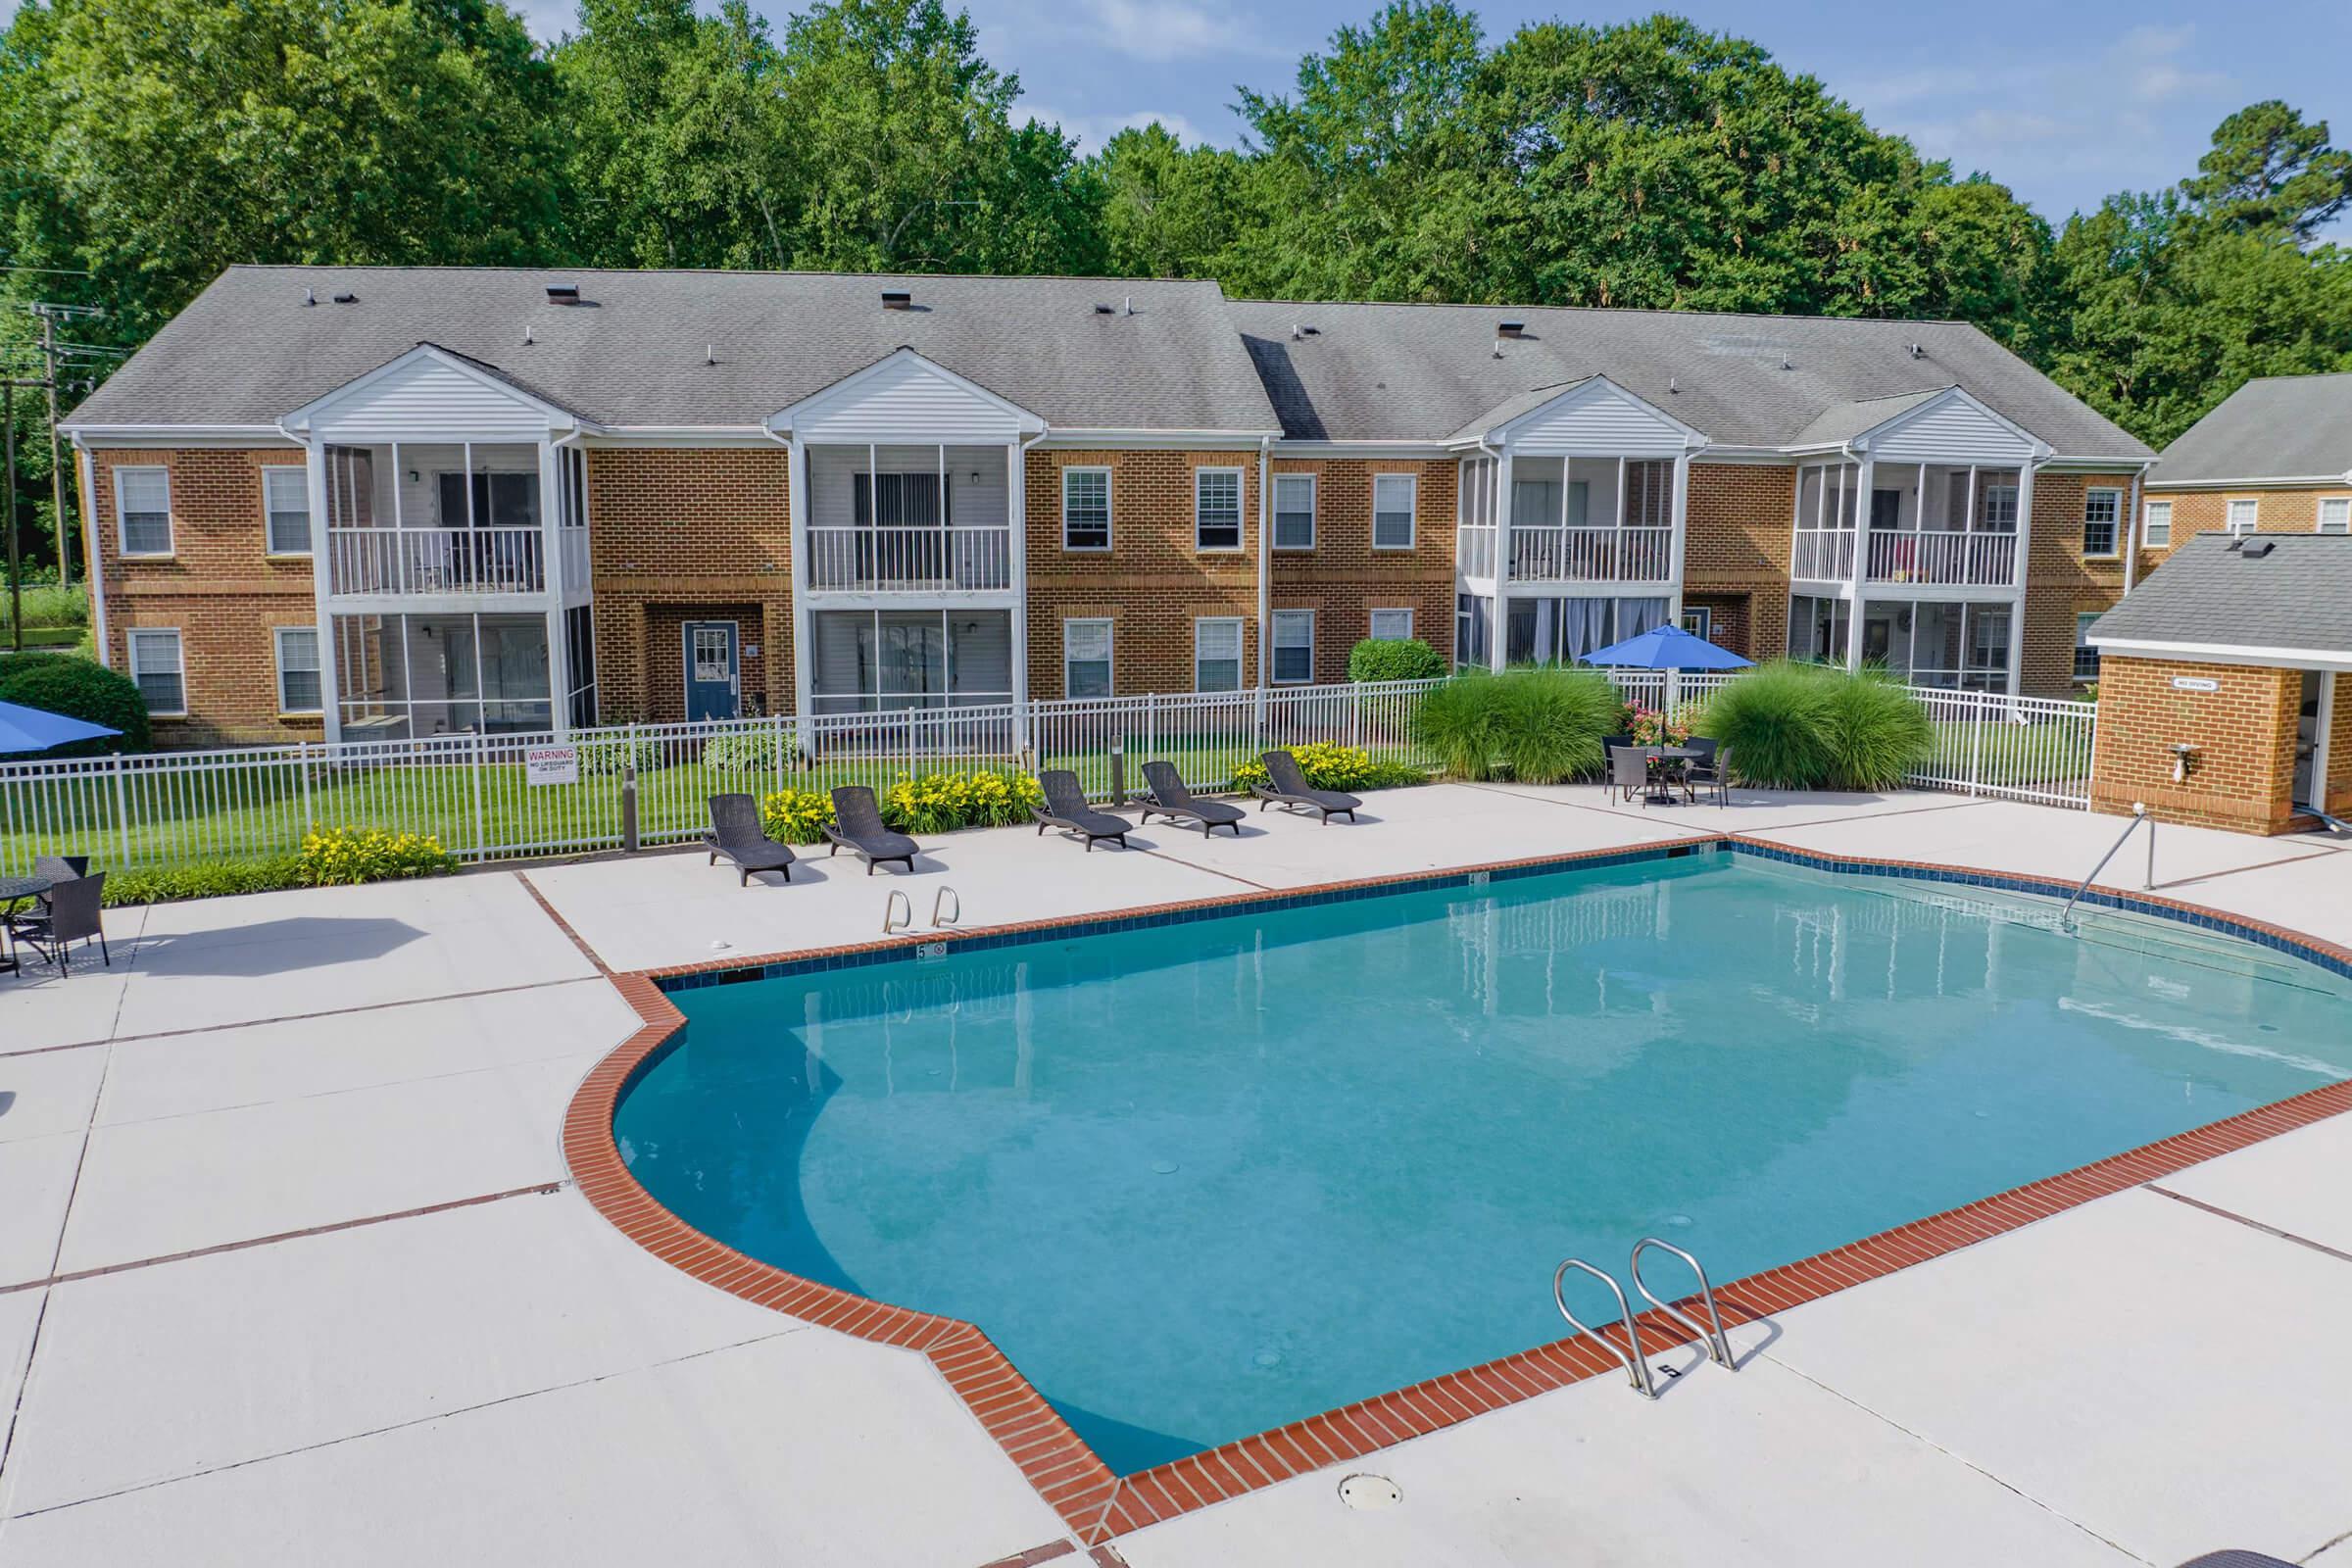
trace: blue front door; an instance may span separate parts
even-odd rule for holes
[[[683,647],[687,720],[734,719],[739,713],[738,627],[733,621],[695,621],[683,626]]]

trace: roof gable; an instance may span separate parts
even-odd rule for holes
[[[1706,436],[1602,376],[1596,375],[1561,387],[1544,388],[1509,399],[1455,434],[1455,440],[1507,441],[1514,452],[1536,455],[1671,456],[1706,443]]]
[[[1042,417],[922,356],[910,347],[905,346],[778,412],[766,421],[770,430],[794,432],[808,442],[888,442],[915,429],[931,440],[994,443],[1044,430]]]
[[[2018,464],[2050,456],[2049,446],[1955,385],[1907,407],[1852,437],[1847,445],[1880,461],[1943,463],[1972,462]]]
[[[540,440],[552,430],[573,429],[583,423],[576,415],[531,392],[493,368],[424,342],[287,415],[281,422],[286,429],[330,438],[339,436],[421,439],[436,436],[463,436],[475,439]]]

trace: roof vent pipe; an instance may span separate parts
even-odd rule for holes
[[[714,344],[706,343],[706,366],[715,366],[716,362]]]
[[[315,307],[317,303],[315,290],[306,286],[305,297],[303,303],[305,307]]]
[[[1679,394],[1679,378],[1674,377],[1670,377],[1669,385],[1668,389],[1670,394]]]
[[[534,344],[535,340],[533,327],[526,323],[525,334],[523,341],[526,346]]]
[[[884,290],[881,294],[882,305],[887,310],[910,310],[912,306],[911,292],[907,290]]]
[[[1911,359],[1918,360],[1924,357],[1924,347],[1919,343],[1915,341],[1909,345],[1909,355]]]
[[[1123,297],[1122,315],[1133,316],[1135,312],[1132,294]]]

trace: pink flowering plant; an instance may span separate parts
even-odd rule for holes
[[[1629,707],[1626,729],[1637,743],[1644,745],[1680,746],[1688,742],[1691,736],[1698,707],[1696,703],[1687,703],[1669,712],[1638,704]]]

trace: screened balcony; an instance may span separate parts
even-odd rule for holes
[[[817,611],[812,616],[811,709],[818,715],[997,706],[1012,702],[1010,614],[999,610]]]
[[[2018,581],[2018,522],[2021,489],[2019,469],[1924,464],[1874,466],[1866,510],[1860,491],[1862,468],[1857,463],[1807,464],[1799,470],[1791,576],[1798,581],[1846,581],[1859,574],[1867,584],[2009,588]]]
[[[516,614],[369,614],[333,616],[334,657],[341,734],[345,740],[422,739],[438,735],[539,732],[550,728],[553,716],[548,617],[541,613]],[[580,706],[575,693],[570,704],[576,714]],[[584,646],[573,657],[584,662]]]
[[[1499,559],[1509,581],[1523,583],[1667,583],[1674,575],[1672,461],[1520,456],[1512,464],[1507,531],[1496,526],[1499,464],[1486,457],[1461,463],[1456,564],[1460,576],[1482,579],[1494,576]]]
[[[1000,591],[1012,585],[1012,561],[1007,448],[932,445],[811,445],[807,449],[810,507],[806,548],[807,584],[812,592],[916,593]]]
[[[330,445],[324,450],[329,588],[339,596],[518,595],[546,592],[539,446],[535,443],[425,444],[396,442],[372,446]],[[565,487],[567,540],[574,532],[585,543],[584,514],[574,520],[569,483]],[[561,458],[575,465],[579,454],[565,451]]]

